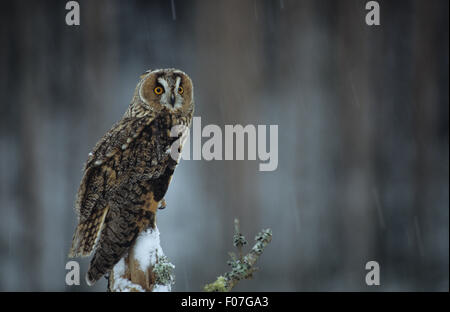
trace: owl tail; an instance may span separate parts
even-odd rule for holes
[[[108,209],[106,207],[103,211],[99,211],[93,214],[83,221],[80,221],[73,236],[72,245],[68,256],[72,258],[75,257],[86,257],[90,255],[95,248],[101,232]]]
[[[136,228],[131,231],[124,231],[113,221],[105,225],[105,227],[101,234],[100,240],[90,264],[86,277],[86,281],[89,286],[91,286],[105,274],[109,272],[114,266],[126,253],[133,242],[139,230]]]
[[[92,285],[105,274],[111,271],[115,265],[119,262],[121,258],[125,256],[132,246],[139,233],[150,225],[154,228],[155,214],[145,209],[136,209],[136,207],[122,207],[119,217],[109,219],[101,232],[100,238],[86,276],[86,281],[88,285]]]

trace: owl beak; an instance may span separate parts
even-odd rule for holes
[[[175,97],[174,93],[171,93],[170,99],[170,103],[173,107],[175,103]]]

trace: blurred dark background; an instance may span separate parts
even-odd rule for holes
[[[261,228],[271,227],[275,237],[258,262],[260,269],[251,280],[238,284],[238,291],[315,291],[380,290],[409,291],[448,290],[449,264],[449,1],[381,1],[381,26],[365,25],[365,1],[272,0],[192,1],[80,1],[81,26],[65,25],[65,1],[2,1],[0,27],[0,290],[43,291],[106,290],[105,279],[93,287],[65,285],[67,255],[75,225],[74,201],[81,177],[82,166],[94,144],[127,109],[140,74],[150,68],[176,67],[188,72],[195,84],[196,114],[205,124],[279,124],[279,168],[274,172],[258,172],[258,161],[181,161],[166,197],[168,208],[157,215],[164,252],[176,266],[176,291],[197,291],[227,270],[227,251],[232,251],[233,219],[239,217],[243,232],[250,241]],[[380,262],[381,286],[372,288],[365,285],[365,263],[371,260]],[[82,260],[83,278],[89,261]]]

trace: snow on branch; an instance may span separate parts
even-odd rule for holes
[[[114,267],[109,274],[108,287],[108,291],[117,292],[170,292],[174,282],[174,265],[168,261],[164,254],[160,245],[160,234],[158,229],[155,225],[140,233],[129,253],[122,258]],[[233,237],[233,244],[238,250],[238,255],[230,253],[231,260],[227,263],[232,267],[230,271],[218,277],[216,281],[205,286],[204,290],[208,292],[217,291],[231,291],[234,286],[241,280],[251,278],[253,273],[257,270],[255,264],[267,245],[272,241],[272,233],[271,229],[262,230],[255,238],[255,244],[248,253],[244,256],[243,251],[243,246],[247,244],[247,240],[241,233],[239,227],[239,221],[235,218],[235,233]]]
[[[118,262],[111,271],[109,277],[108,290],[114,292],[144,292],[148,291],[157,292],[170,292],[174,281],[174,265],[167,260],[160,245],[160,234],[156,225],[140,233],[129,253]]]
[[[252,278],[252,274],[258,269],[254,266],[267,245],[272,241],[272,233],[271,229],[262,230],[255,238],[256,243],[252,248],[247,255],[243,256],[242,247],[248,243],[245,238],[241,233],[239,227],[239,220],[235,218],[235,233],[233,239],[233,244],[238,250],[239,255],[237,257],[234,253],[230,253],[231,260],[227,261],[231,267],[231,271],[219,276],[212,284],[208,284],[203,288],[207,292],[212,292],[217,291],[224,292],[231,291],[234,286],[242,279],[248,279]]]

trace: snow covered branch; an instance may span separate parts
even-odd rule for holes
[[[204,290],[208,292],[220,291],[223,292],[231,291],[234,286],[241,280],[251,278],[253,273],[257,270],[254,266],[265,248],[271,241],[272,237],[272,233],[271,229],[262,230],[255,238],[256,243],[252,248],[247,255],[243,256],[242,247],[248,243],[245,238],[241,233],[239,227],[239,220],[235,218],[235,233],[233,239],[233,244],[238,250],[239,255],[237,257],[234,253],[230,253],[231,260],[227,263],[232,267],[231,271],[219,276],[213,283],[205,285]]]
[[[144,292],[148,291],[157,292],[170,292],[174,281],[174,274],[173,276],[174,265],[168,261],[164,254],[160,245],[160,234],[156,225],[140,233],[129,253],[118,262],[111,271],[109,277],[108,290],[114,292]]]
[[[156,225],[140,233],[129,253],[122,258],[114,267],[110,273],[108,283],[108,291],[117,292],[170,292],[174,282],[174,265],[168,261],[164,254],[160,245],[160,234]],[[231,291],[234,286],[242,279],[249,279],[256,270],[255,264],[267,245],[272,241],[272,233],[271,229],[262,230],[255,238],[256,243],[246,255],[243,254],[243,246],[247,244],[246,238],[241,233],[239,227],[239,221],[235,218],[235,233],[233,239],[233,244],[238,250],[238,255],[230,253],[231,260],[227,261],[232,270],[220,276],[213,283],[205,285],[204,290],[208,292],[217,291]]]

